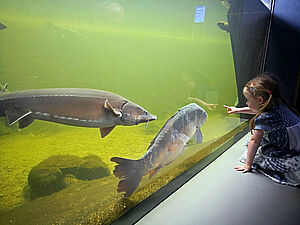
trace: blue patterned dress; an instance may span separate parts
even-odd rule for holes
[[[255,125],[254,129],[260,129],[264,131],[264,135],[261,143],[254,160],[253,167],[276,182],[296,186],[300,185],[300,119],[294,114],[283,104],[273,107],[268,111],[263,113],[254,120]]]

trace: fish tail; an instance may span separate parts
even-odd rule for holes
[[[0,98],[0,117],[4,116],[6,115],[5,110],[4,100],[1,100]],[[3,85],[0,84],[0,95],[6,92],[9,92],[7,91],[8,83],[6,83]]]
[[[3,84],[5,85],[0,85],[0,93],[2,93],[6,91],[7,91],[8,83]]]
[[[114,171],[113,170],[114,175],[122,180],[119,182],[117,191],[120,192],[125,192],[125,197],[129,197],[136,189],[141,181],[141,180],[144,175],[144,171],[142,162],[139,160],[134,160],[123,158],[118,157],[115,157],[111,158],[111,161],[115,162],[119,165],[116,165]]]

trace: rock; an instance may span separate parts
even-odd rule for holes
[[[79,165],[77,170],[78,174],[77,178],[83,180],[89,180],[96,179],[104,177],[111,175],[110,174],[109,170],[106,164],[98,157],[94,155],[92,155],[84,157],[82,163]]]
[[[94,155],[89,156],[82,158],[76,156],[68,155],[55,155],[57,156],[52,156],[38,164],[37,166],[33,167],[29,174],[28,179],[28,184],[30,188],[31,196],[43,196],[51,194],[60,190],[76,182],[74,179],[89,180],[101,178],[109,175],[110,173],[108,168],[106,164],[98,157]],[[68,178],[72,178],[73,182]]]
[[[64,177],[60,169],[58,168],[33,168],[30,173],[28,179],[28,183],[32,193],[36,196],[41,196],[48,195],[52,193],[60,190],[64,188],[65,186],[63,181],[63,177]]]
[[[63,181],[65,185],[65,187],[68,187],[72,185],[77,184],[81,181],[75,177],[75,176],[71,174],[67,174],[63,179]]]

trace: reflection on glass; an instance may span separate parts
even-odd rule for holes
[[[138,203],[169,182],[215,149],[216,141],[240,125],[240,119],[226,114],[223,104],[233,105],[237,99],[234,68],[229,33],[220,25],[220,21],[225,21],[228,7],[219,1],[177,1],[115,0],[64,1],[58,0],[46,1],[26,0],[22,1],[8,0],[0,2],[1,11],[0,20],[0,74],[1,94],[25,90],[63,88],[83,88],[109,91],[130,100],[158,118],[146,124],[134,126],[118,126],[104,138],[100,138],[99,129],[68,125],[46,121],[36,120],[22,129],[18,128],[18,122],[8,127],[2,104],[0,102],[0,136],[0,223],[14,223],[21,219],[27,224],[35,224],[110,223]],[[112,174],[117,163],[110,161],[114,156],[136,160],[143,156],[168,119],[180,109],[191,103],[196,103],[207,112],[208,118],[201,128],[204,140],[199,145],[189,135],[183,150],[170,164],[163,167],[149,179],[146,175],[129,198],[124,197],[124,192],[117,193],[119,179]],[[198,6],[204,8],[201,20],[195,22],[195,13]],[[61,108],[69,106],[62,103]]]

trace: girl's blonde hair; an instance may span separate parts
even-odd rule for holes
[[[286,105],[290,110],[298,116],[299,116],[298,112],[292,108],[289,104],[282,96],[280,88],[278,83],[276,79],[268,73],[264,73],[264,74],[258,76],[249,81],[245,86],[246,90],[254,97],[256,98],[261,97],[263,98],[263,102],[260,106],[259,112],[250,120],[250,127],[251,133],[254,128],[254,120],[260,115],[264,112],[269,110],[272,106],[276,105],[280,105],[282,103]]]

